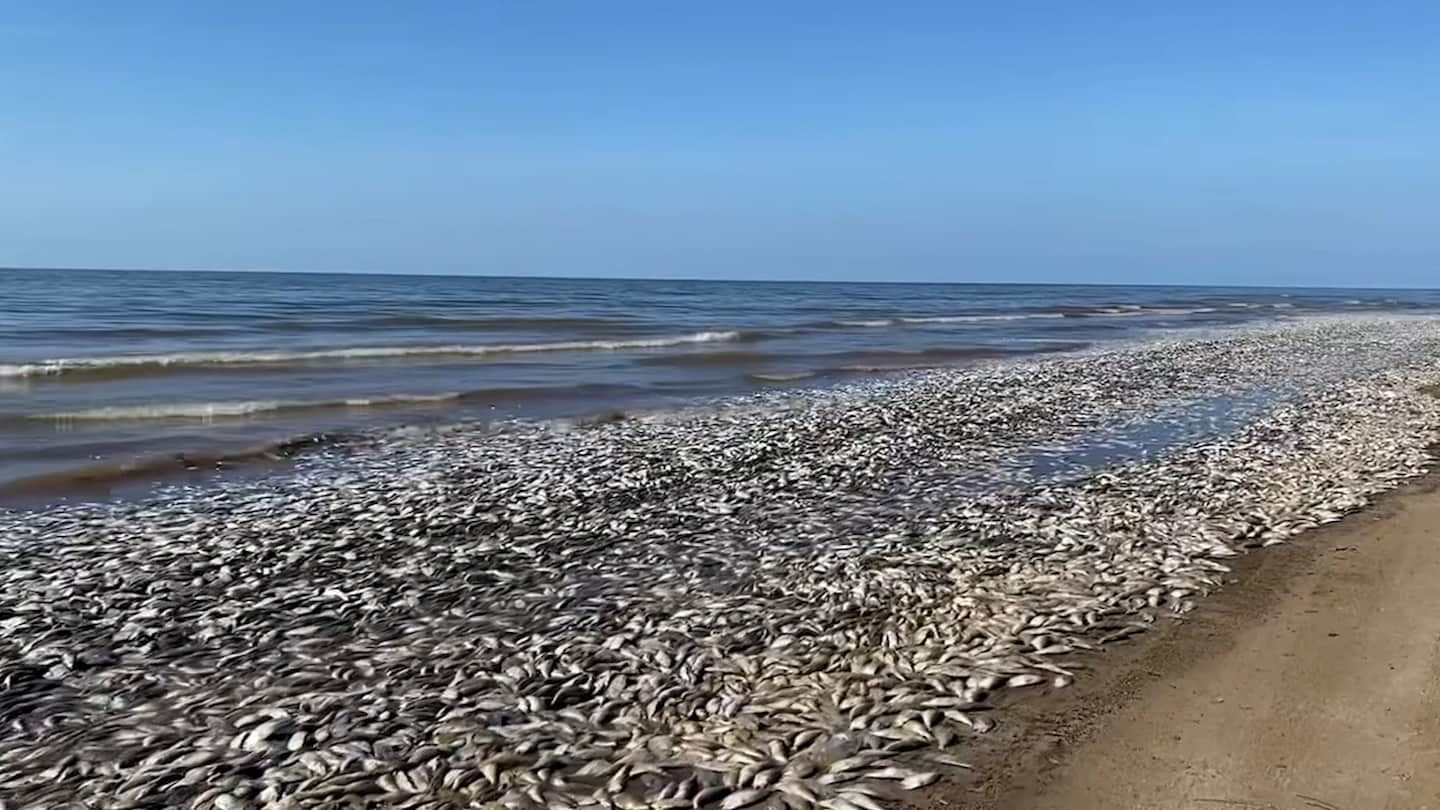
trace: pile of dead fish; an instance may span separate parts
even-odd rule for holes
[[[1187,338],[1038,362],[919,374],[833,391],[706,407],[595,425],[525,425],[497,432],[471,428],[393,439],[362,455],[321,459],[285,478],[172,492],[145,504],[68,507],[0,516],[0,802],[5,807],[720,807],[868,808],[963,772],[967,742],[1004,719],[1007,699],[1074,679],[1082,651],[1137,632],[1162,612],[1187,610],[1222,581],[1224,558],[1337,519],[1428,466],[1440,423],[1440,401],[1421,390],[1440,381],[1440,321],[1331,319]],[[1163,430],[1196,402],[1260,402],[1235,423],[1196,433]],[[1114,437],[1140,435],[1151,443],[1087,471],[1034,464],[1033,448],[1078,459]]]

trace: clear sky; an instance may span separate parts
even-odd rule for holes
[[[0,266],[101,266],[451,273],[915,280],[1241,283],[1440,286],[1440,2],[907,2],[483,2],[11,2],[0,16]]]

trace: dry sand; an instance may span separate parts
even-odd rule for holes
[[[1015,706],[1024,719],[1010,737],[999,737],[976,761],[985,780],[938,790],[922,805],[993,810],[1369,810],[1392,808],[1440,810],[1440,474],[1433,474],[1346,521],[1241,559],[1228,585],[1183,621],[1167,621],[1136,642],[1098,654],[1076,688]]]

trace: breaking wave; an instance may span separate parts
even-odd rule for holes
[[[293,412],[359,409],[418,409],[465,404],[521,403],[541,400],[595,398],[640,392],[645,389],[637,386],[612,384],[501,387],[432,394],[404,394],[313,400],[269,400],[183,403],[101,407],[90,409],[0,417],[0,424],[19,421],[68,423],[161,420],[192,420],[205,421],[246,418]]]
[[[644,339],[571,341],[527,344],[499,344],[420,346],[385,346],[293,351],[192,352],[161,355],[141,355],[52,359],[26,364],[0,365],[0,378],[37,378],[79,376],[102,376],[117,377],[234,367],[275,367],[332,362],[419,359],[459,359],[542,352],[610,351],[632,349],[661,348],[680,345],[738,341],[746,337],[745,333],[731,330],[698,332],[691,334]]]
[[[27,416],[32,421],[90,422],[179,419],[207,420],[246,417],[275,412],[355,408],[406,407],[443,404],[460,400],[463,396],[456,392],[434,395],[399,395],[319,401],[287,401],[277,400],[189,403],[129,406],[112,406],[48,414]]]

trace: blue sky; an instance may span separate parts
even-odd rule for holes
[[[907,280],[1440,285],[1440,3],[949,3],[315,2],[6,3],[0,39],[0,265],[274,269],[331,271]]]

